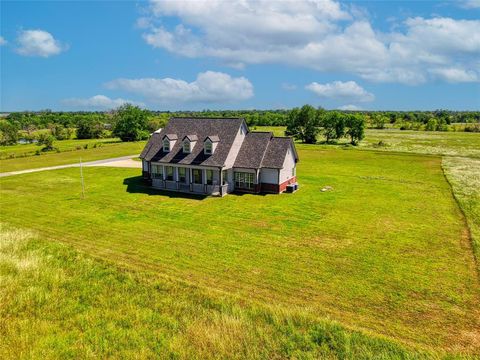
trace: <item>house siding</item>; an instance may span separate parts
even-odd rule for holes
[[[260,174],[260,181],[263,185],[263,183],[268,184],[278,184],[279,174],[279,169],[276,169],[262,168]]]
[[[231,148],[229,152],[225,161],[225,168],[229,168],[233,167],[235,161],[242,145],[246,135],[247,131],[247,130],[244,124],[242,124],[238,131]]]
[[[296,175],[292,175],[292,171],[296,166],[295,157],[293,152],[291,148],[287,151],[287,153],[284,162],[283,167],[280,171],[279,183],[282,184],[291,178],[295,176]]]

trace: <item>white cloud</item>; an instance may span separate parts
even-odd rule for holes
[[[67,49],[67,47],[63,45],[57,40],[48,32],[41,30],[22,30],[19,34],[17,38],[18,46],[16,50],[20,55],[29,56],[34,56],[47,57],[58,54]]]
[[[480,8],[480,0],[462,0],[464,1],[459,1],[459,6],[466,9],[475,9]]]
[[[143,35],[144,40],[153,47],[165,49],[173,53],[190,58],[209,57],[220,59],[223,63],[244,64],[279,63],[310,68],[325,72],[346,72],[370,81],[383,82],[396,82],[414,85],[436,78],[430,70],[439,67],[456,67],[468,72],[479,68],[477,59],[480,52],[480,20],[460,20],[438,17],[427,19],[419,17],[407,19],[397,30],[385,33],[375,29],[358,7],[343,6],[332,0],[265,1],[239,0],[226,1],[202,0],[193,2],[160,0],[151,2],[150,13],[152,21]],[[172,27],[161,21],[166,17],[177,17],[181,23]]]
[[[66,99],[61,102],[67,105],[80,108],[94,109],[98,109],[107,110],[116,108],[124,104],[128,103],[144,107],[143,103],[136,102],[119,98],[115,99],[112,99],[104,95],[96,95],[89,98],[74,98]]]
[[[363,110],[361,107],[351,104],[347,105],[344,105],[337,108],[340,110],[356,111]]]
[[[148,100],[158,103],[225,103],[245,100],[253,96],[253,86],[247,78],[243,77],[232,78],[230,75],[220,72],[207,71],[198,74],[196,80],[189,82],[180,79],[164,78],[116,79],[104,85],[110,89],[117,89],[126,91],[145,96]]]
[[[2,36],[0,36],[0,46],[6,45],[7,44],[7,40],[4,40],[6,39]]]
[[[437,68],[429,71],[438,78],[445,81],[454,83],[463,82],[475,82],[479,80],[479,74],[474,71],[467,71],[461,68]]]
[[[313,92],[320,97],[327,98],[335,99],[348,100],[356,102],[369,102],[374,100],[375,96],[371,93],[368,92],[360,86],[354,81],[349,81],[345,82],[339,81],[335,81],[330,83],[322,84],[315,82],[308,84],[305,88]]]

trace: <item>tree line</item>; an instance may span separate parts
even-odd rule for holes
[[[309,105],[308,111],[304,109],[281,110],[214,110],[192,111],[149,111],[125,104],[117,110],[106,112],[55,112],[48,110],[36,112],[14,112],[0,118],[0,144],[15,144],[20,138],[29,141],[38,140],[41,134],[46,133],[56,140],[69,139],[73,137],[80,139],[90,139],[117,136],[128,141],[147,138],[148,134],[164,126],[170,117],[178,116],[193,117],[243,117],[249,126],[286,126],[290,128],[289,133],[299,138],[312,126],[319,132],[324,134],[328,142],[347,136],[353,144],[358,141],[359,124],[362,118],[364,127],[380,129],[390,127],[406,130],[446,131],[455,130],[480,132],[480,111],[450,111],[446,110],[424,111],[348,111],[315,109]],[[292,128],[292,121],[301,113],[302,118],[314,111],[317,115],[316,126],[308,125],[305,129],[301,125],[298,135]],[[308,139],[304,137],[304,141],[312,141],[312,137]],[[457,122],[464,125],[456,128]],[[130,125],[132,131],[126,131]],[[125,118],[130,120],[121,121]]]

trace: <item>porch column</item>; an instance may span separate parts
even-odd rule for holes
[[[178,167],[174,167],[174,179],[176,182],[176,189],[179,190],[179,182]]]
[[[188,168],[189,174],[189,188],[192,193],[193,189],[193,184],[192,186],[193,181],[192,176],[193,178],[192,174],[193,176],[192,172],[192,168]]]

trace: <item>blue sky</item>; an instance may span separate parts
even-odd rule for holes
[[[232,1],[76,2],[2,1],[0,34],[1,76],[0,111],[12,111],[49,109],[58,110],[107,110],[128,101],[154,110],[245,109],[289,108],[308,103],[330,109],[341,108],[383,110],[427,110],[431,109],[480,110],[480,0],[470,0],[451,2],[418,1],[414,2],[337,2],[332,0],[316,1]]]

